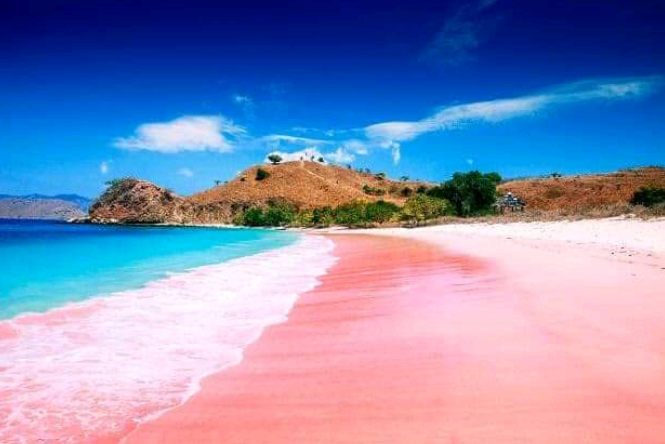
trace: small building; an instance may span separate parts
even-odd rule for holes
[[[496,213],[504,214],[507,208],[512,212],[518,210],[523,212],[526,205],[522,200],[512,194],[512,192],[508,192],[507,194],[497,200],[494,205],[494,209]]]

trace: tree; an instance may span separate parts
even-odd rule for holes
[[[314,213],[312,210],[302,210],[296,214],[295,220],[295,224],[300,227],[308,227],[313,225]]]
[[[404,175],[400,177],[400,180],[404,182],[405,182],[409,180],[409,176]]]
[[[242,225],[253,227],[265,226],[264,216],[261,208],[251,208],[244,213],[242,219]]]
[[[341,225],[345,225],[350,227],[358,225],[365,222],[365,208],[362,202],[354,202],[337,207],[335,214],[335,222]]]
[[[365,209],[365,220],[369,222],[374,222],[382,224],[391,220],[393,216],[399,212],[399,207],[393,203],[380,200],[379,201],[366,204]]]
[[[375,178],[378,180],[384,180],[386,177],[386,173],[382,172],[379,172],[375,174]]]
[[[283,226],[291,224],[295,219],[295,209],[288,204],[280,203],[270,203],[263,216],[264,225],[271,226]]]
[[[473,171],[466,173],[455,173],[451,179],[443,183],[439,186],[431,188],[426,192],[430,196],[445,199],[451,203],[455,209],[456,215],[464,217],[485,213],[491,210],[492,205],[496,202],[496,186],[501,180],[501,176],[497,173],[491,173],[483,174],[478,171]]]
[[[328,226],[334,223],[335,219],[333,210],[330,206],[326,206],[322,208],[317,208],[313,210],[312,223],[315,225]]]
[[[445,200],[423,194],[416,194],[407,201],[402,209],[402,217],[407,220],[415,222],[416,226],[421,222],[446,215],[449,211],[449,203]]]
[[[267,156],[268,160],[274,165],[275,165],[279,163],[283,160],[281,156],[280,155],[276,153],[273,153]]]
[[[218,185],[222,182],[219,180],[214,180],[215,186],[220,186]]]
[[[261,181],[269,177],[270,175],[270,173],[265,170],[261,169],[263,168],[258,168],[256,172],[256,177],[255,177],[257,181]]]
[[[319,163],[325,163],[325,161],[323,157],[319,157],[318,160]]]

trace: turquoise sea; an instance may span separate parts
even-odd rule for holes
[[[165,277],[170,273],[250,255],[291,244],[299,237],[293,233],[263,230],[177,227],[134,227],[79,225],[47,221],[0,220],[0,262],[1,266],[0,289],[0,319],[7,319],[26,312],[40,312],[72,302],[142,286],[148,282]]]

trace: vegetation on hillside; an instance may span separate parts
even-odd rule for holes
[[[270,173],[265,170],[261,168],[258,168],[256,172],[256,174],[255,178],[257,181],[261,181],[269,177],[270,175]]]
[[[325,206],[320,208],[299,210],[292,206],[284,203],[270,203],[266,208],[254,207],[247,210],[235,218],[235,224],[253,227],[266,226],[276,227],[281,226],[314,227],[325,227],[333,225],[338,225],[350,227],[366,227],[372,225],[381,225],[388,222],[407,221],[417,225],[426,221],[449,214],[450,205],[445,201],[425,195],[416,195],[406,203],[404,207],[400,207],[394,203],[381,200],[375,202],[357,201],[335,207]]]
[[[385,190],[381,188],[369,186],[370,185],[365,184],[363,187],[363,192],[368,195],[375,196],[381,196],[385,195]]]
[[[279,163],[283,160],[282,158],[279,154],[274,153],[267,156],[268,160],[273,164],[277,164]]]
[[[636,205],[641,205],[647,207],[652,207],[661,204],[665,203],[665,188],[653,187],[642,187],[635,192],[631,200],[631,204]]]
[[[492,210],[492,205],[496,202],[497,194],[497,186],[501,181],[501,176],[497,173],[482,173],[478,171],[473,171],[466,173],[455,173],[451,179],[442,183],[440,186],[433,187],[426,191],[427,195],[446,200],[452,204],[457,215],[461,217],[465,217],[486,214]]]

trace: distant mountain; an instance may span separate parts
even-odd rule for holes
[[[91,203],[90,199],[74,194],[63,194],[52,196],[37,194],[18,196],[4,194],[0,194],[0,218],[25,219],[50,219],[65,220],[73,218],[84,217]]]

